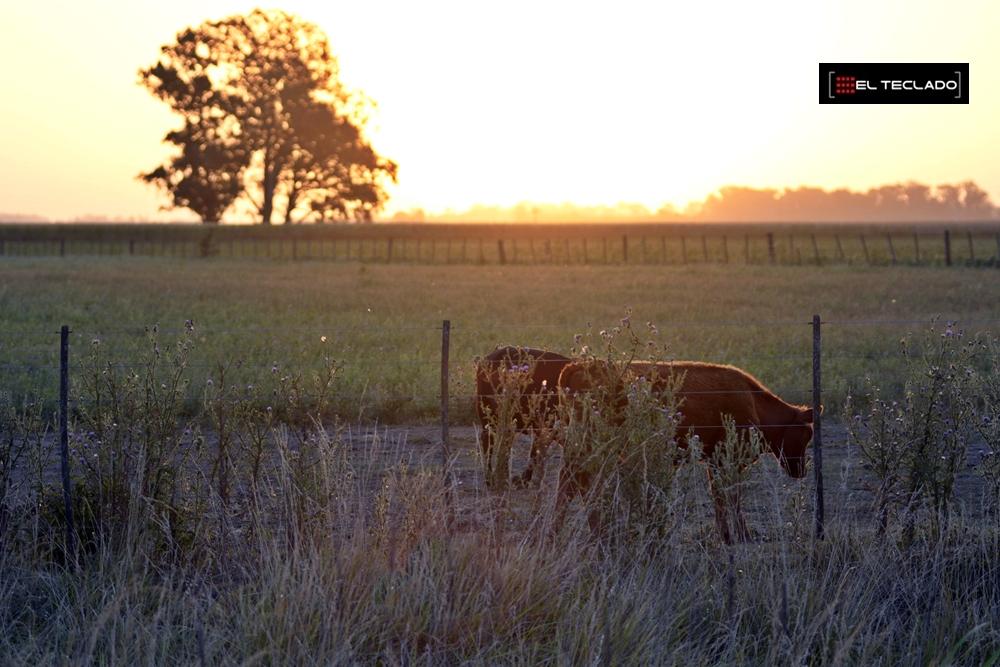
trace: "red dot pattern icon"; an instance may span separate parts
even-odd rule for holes
[[[835,94],[854,94],[857,92],[856,85],[856,77],[837,75],[835,78]]]

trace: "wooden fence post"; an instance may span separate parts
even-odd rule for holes
[[[706,264],[709,260],[708,250],[707,243],[707,237],[704,235],[702,235],[702,239],[703,259]]]
[[[821,318],[817,313],[812,319],[813,349],[812,372],[813,381],[812,392],[813,414],[813,437],[814,465],[816,488],[815,529],[816,538],[820,540],[824,539],[824,529],[825,517],[822,460],[821,367]]]
[[[843,262],[846,261],[846,257],[839,234],[834,235],[837,248],[838,255],[838,259]]]
[[[894,265],[897,263],[897,259],[896,254],[893,243],[891,233],[887,231],[886,235],[887,243],[890,254],[891,264]]]
[[[767,241],[770,264],[774,264],[776,260],[775,252],[774,237],[773,232],[767,232]]]
[[[860,239],[862,245],[865,258],[866,264],[870,264],[870,257],[868,248],[864,234],[863,233],[859,235]]]
[[[602,255],[604,265],[608,264],[608,244],[607,237],[602,237]]]
[[[623,263],[627,264],[629,260],[628,255],[628,239],[627,235],[622,235],[623,259]]]
[[[967,239],[969,251],[970,263],[974,265],[976,261],[973,240],[971,230],[967,231]]]
[[[729,256],[727,236],[723,234],[722,240],[723,238],[723,255],[724,263],[727,264],[729,263]]]
[[[441,357],[440,399],[441,421],[441,449],[443,480],[449,517],[449,530],[451,523],[451,517],[453,510],[451,493],[452,489],[450,466],[451,458],[449,436],[449,367],[450,345],[450,320],[444,320],[442,324]]]
[[[685,264],[687,263],[686,238],[686,237],[682,235],[681,238],[681,247],[682,263]]]
[[[66,528],[66,564],[75,568],[76,559],[75,534],[68,443],[68,404],[69,382],[69,335],[70,331],[68,325],[62,325],[60,332],[60,375],[59,414],[61,470]]]
[[[660,255],[661,259],[661,263],[664,264],[667,262],[667,247],[666,236],[664,235],[660,237],[661,239],[661,251]]]
[[[498,239],[497,243],[498,245],[499,262],[501,265],[506,264],[506,256],[504,247],[504,243],[502,239]]]
[[[565,261],[566,264],[571,264],[569,239],[564,237],[564,244],[563,242],[564,247]]]
[[[915,264],[919,265],[921,258],[920,248],[919,241],[919,236],[917,232],[914,232],[913,237],[914,242],[915,260]]]
[[[944,239],[945,261],[946,266],[952,266],[951,245],[950,230],[945,229],[944,234]]]
[[[811,233],[811,240],[814,252],[814,260],[816,265],[819,266],[821,263],[820,255],[817,241],[815,233]]]

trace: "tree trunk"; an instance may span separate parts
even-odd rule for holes
[[[263,205],[261,211],[263,225],[270,225],[273,212],[274,202],[274,186],[272,177],[266,169],[262,185],[263,187]]]

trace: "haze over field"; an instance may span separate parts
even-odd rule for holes
[[[719,7],[689,4],[658,8],[631,1],[611,12],[602,3],[509,3],[501,10],[455,2],[405,3],[387,1],[355,4],[288,1],[281,7],[323,27],[340,62],[343,80],[379,103],[368,131],[373,145],[400,165],[385,217],[422,210],[429,217],[512,209],[520,202],[568,202],[560,216],[578,209],[585,220],[597,211],[666,214],[707,198],[725,184],[774,189],[809,187],[863,191],[895,183],[957,184],[972,180],[996,200],[1000,194],[1000,173],[993,167],[1000,93],[986,84],[1000,65],[1000,49],[992,33],[1000,21],[1000,5],[982,0],[963,0],[954,3],[844,2],[823,6],[785,1]],[[134,178],[169,153],[161,137],[178,122],[168,109],[136,84],[137,70],[155,61],[159,48],[186,27],[254,8],[243,1],[147,3],[101,0],[86,4],[17,3],[5,9],[0,58],[21,65],[0,70],[0,85],[10,101],[0,112],[0,211],[66,220],[95,213],[104,218],[192,219],[188,212],[160,213],[163,196]],[[971,104],[961,106],[819,106],[815,98],[817,62],[971,62]],[[546,219],[550,206],[529,203],[528,219]],[[759,214],[759,197],[745,202],[750,219]],[[705,220],[724,215],[718,206]]]

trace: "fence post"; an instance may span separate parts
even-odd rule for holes
[[[822,460],[821,373],[821,318],[817,313],[812,320],[813,348],[812,373],[813,433],[814,464],[816,487],[815,529],[816,538],[820,540],[824,539],[824,498]]]
[[[623,263],[628,264],[628,239],[627,235],[622,235],[623,257]]]
[[[441,394],[440,398],[441,422],[441,449],[443,476],[443,482],[450,514],[452,510],[451,497],[451,484],[450,463],[451,459],[449,437],[449,364],[450,342],[450,320],[443,320],[442,327],[441,352]]]
[[[944,239],[945,261],[946,266],[952,266],[951,245],[950,230],[945,229],[944,234]]]
[[[708,250],[707,243],[707,237],[704,235],[702,235],[702,239],[703,259],[706,264],[709,260]]]
[[[887,232],[886,236],[888,248],[890,252],[891,264],[894,265],[897,263],[896,253],[894,247],[892,239],[891,232]]]
[[[775,253],[774,236],[772,232],[767,232],[767,240],[770,263],[773,264],[776,262]]]
[[[69,335],[70,331],[68,325],[62,325],[60,332],[60,391],[59,402],[61,470],[66,528],[66,560],[68,565],[75,566],[76,561],[75,540],[75,532],[71,488],[68,445],[68,404],[69,382]]]
[[[970,263],[974,265],[976,260],[975,255],[973,240],[971,231],[967,231],[967,239],[969,250]]]
[[[811,233],[811,240],[814,252],[814,260],[816,265],[819,266],[821,263],[820,255],[817,241],[815,233]]]
[[[846,257],[843,248],[841,240],[838,234],[835,233],[835,240],[838,254],[838,258],[841,262],[846,261]]]
[[[66,248],[66,244],[65,239],[60,239],[60,257],[64,257],[66,253],[65,254]]]
[[[723,234],[722,240],[723,238],[723,251],[724,263],[727,264],[729,263],[729,256],[727,236]]]
[[[0,256],[6,255],[5,254],[5,249],[6,251],[5,245],[5,241],[4,239],[0,239]]]
[[[667,264],[667,247],[666,236],[664,235],[659,238],[661,238],[661,250],[660,254],[661,260],[661,264]],[[1000,237],[998,237],[998,242],[1000,242]]]
[[[914,232],[913,237],[914,242],[915,258],[915,264],[919,265],[921,259],[920,255],[919,236],[917,232]]]
[[[750,266],[751,263],[750,238],[750,234],[745,234],[745,242],[744,247],[745,263]]]
[[[686,238],[686,237],[682,235],[681,237],[682,263],[685,264],[687,263]]]
[[[603,262],[606,266],[608,263],[608,252],[607,237],[602,237],[602,256]]]
[[[870,264],[870,257],[866,239],[863,233],[859,235],[865,257],[866,264]]]
[[[995,238],[996,242],[997,250],[996,261],[997,259],[997,266],[1000,266],[1000,233],[998,233]]]

